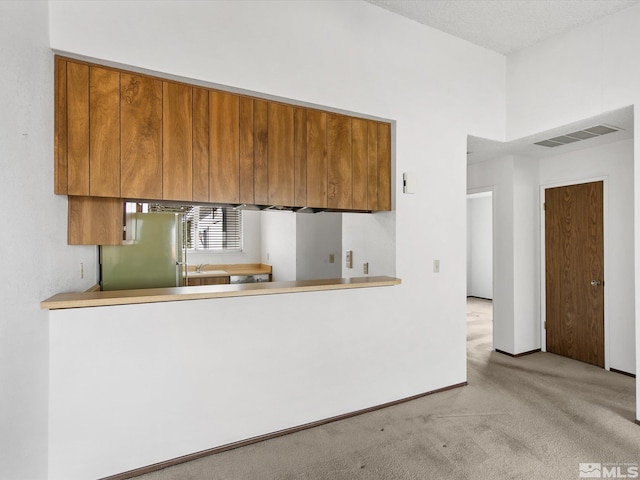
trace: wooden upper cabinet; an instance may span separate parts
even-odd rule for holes
[[[116,71],[94,66],[90,66],[90,74],[89,97],[90,102],[89,119],[89,129],[90,189],[89,194],[93,196],[112,197],[120,197],[121,192],[120,139],[120,125],[119,121],[120,107],[120,74]]]
[[[210,159],[209,150],[209,144],[210,140],[209,131],[209,93],[207,89],[193,87],[192,91],[193,97],[193,164],[192,162],[193,176],[192,183],[193,189],[192,200],[199,202],[209,202],[209,189],[210,185],[209,176]]]
[[[191,201],[193,196],[193,157],[192,150],[193,146],[192,125],[193,111],[192,88],[186,85],[169,82],[163,82],[163,135],[162,194],[162,199],[168,200]]]
[[[123,198],[150,199],[162,199],[162,134],[163,94],[162,81],[147,77],[133,74],[121,73],[121,107],[120,122],[121,132],[121,194]]]
[[[327,119],[327,139],[328,181],[328,194],[327,207],[333,209],[352,209],[353,199],[352,181],[353,177],[352,165],[351,138],[351,118],[343,115],[333,114],[328,114]]]
[[[54,193],[60,195],[68,193],[68,159],[67,142],[68,138],[67,109],[67,70],[68,62],[61,58],[55,56],[54,67],[54,175]]]
[[[67,244],[72,245],[121,245],[123,240],[124,204],[121,199],[111,198],[76,196],[70,196],[68,200],[68,237]]]
[[[269,187],[268,164],[268,140],[269,136],[268,129],[268,102],[256,99],[254,102],[254,196],[255,204],[260,205],[269,205]]]
[[[300,207],[353,211],[379,211],[391,209],[391,124],[224,92],[63,58],[55,57],[55,193],[81,197],[98,197]]]
[[[352,172],[352,208],[355,210],[368,210],[368,126],[368,120],[353,118],[351,122],[351,150]]]
[[[376,122],[368,121],[367,130],[367,142],[368,146],[367,151],[367,209],[374,211],[378,210],[378,155],[377,151],[378,147],[378,127]]]
[[[292,206],[294,201],[294,110],[292,106],[269,102],[268,107],[268,170],[269,204],[281,206]]]
[[[66,72],[67,96],[67,129],[68,195],[90,196],[90,154],[89,150],[90,136],[90,82],[89,75],[90,69],[88,65],[75,63],[68,63]]]
[[[86,64],[56,59],[55,139],[56,167],[55,179],[56,183],[55,192],[81,196],[120,197],[120,96],[119,92],[120,74],[116,71]]]
[[[255,204],[254,179],[255,174],[254,159],[254,99],[246,97],[240,97],[239,114],[239,202],[243,204]]]
[[[327,113],[315,110],[309,110],[307,113],[307,205],[311,207],[320,208],[327,208]]]
[[[295,108],[294,111],[294,206],[299,207],[307,206],[307,110],[303,108]]]
[[[391,192],[391,128],[390,124],[384,123],[377,123],[377,131],[378,141],[377,146],[378,178],[378,205],[376,210],[385,211],[390,211],[392,207]]]
[[[210,102],[210,184],[210,202],[219,203],[240,203],[239,178],[240,163],[239,158],[239,96],[210,90],[209,94]]]

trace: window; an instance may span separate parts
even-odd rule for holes
[[[229,207],[184,205],[174,204],[149,204],[143,206],[143,212],[146,206],[149,212],[173,212],[182,214],[186,247],[193,250],[242,250],[242,211]]]

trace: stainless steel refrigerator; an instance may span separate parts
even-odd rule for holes
[[[134,213],[129,228],[135,228],[135,234],[129,244],[114,246],[102,246],[100,250],[101,276],[101,290],[118,290],[182,286],[186,264],[186,255],[182,222],[180,214],[170,213]]]

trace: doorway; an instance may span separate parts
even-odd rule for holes
[[[604,192],[604,181],[591,182],[544,189],[545,299],[546,351],[602,367],[605,367],[604,336]]]
[[[493,342],[493,275],[493,190],[485,190],[467,194],[467,328],[468,346],[472,347],[470,342],[480,341],[482,346],[492,350]]]

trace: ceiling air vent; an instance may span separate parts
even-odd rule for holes
[[[588,128],[564,135],[559,136],[538,142],[535,142],[536,145],[547,147],[555,147],[575,142],[589,139],[595,137],[615,132],[620,130],[620,128],[607,125],[599,125]]]

